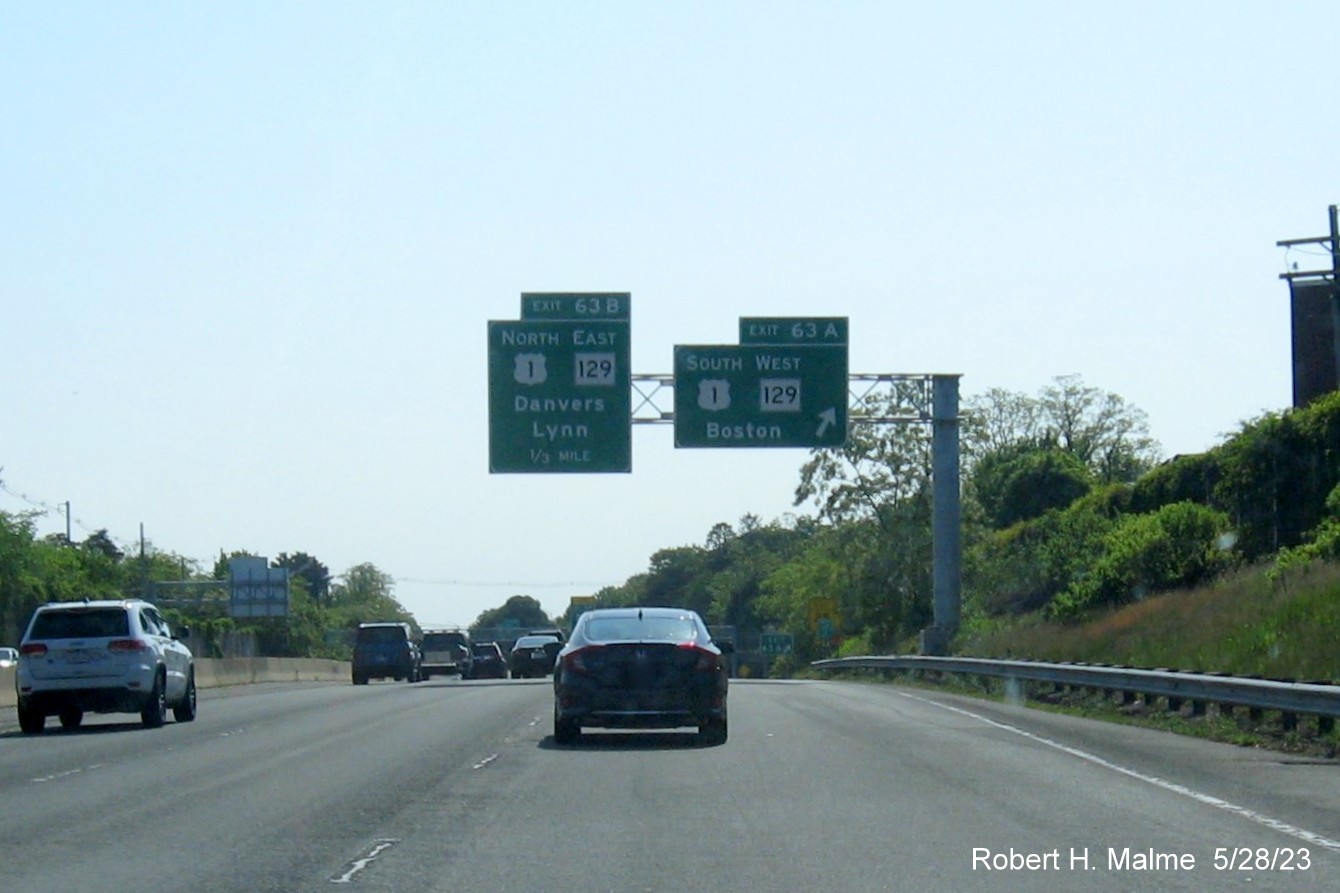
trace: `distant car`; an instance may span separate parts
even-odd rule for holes
[[[86,712],[109,713],[138,712],[145,727],[163,726],[169,706],[177,722],[189,722],[196,718],[197,696],[193,656],[189,648],[176,637],[155,606],[137,599],[49,603],[36,609],[20,643],[16,677],[18,719],[23,733],[41,733],[47,717],[55,715],[66,729],[78,728]]]
[[[699,743],[713,745],[725,743],[728,736],[727,696],[728,680],[727,656],[734,651],[731,643],[714,643],[701,617],[693,610],[664,607],[593,609],[581,614],[567,644],[560,651],[554,675],[554,740],[561,745],[579,742],[583,727],[620,728],[672,728],[696,726]]]
[[[471,655],[462,673],[462,679],[500,678],[505,680],[508,676],[508,668],[501,649],[495,641],[471,642]]]
[[[0,647],[0,668],[10,668],[16,666],[20,654],[16,648],[8,647]]]
[[[413,639],[412,630],[409,624],[401,622],[374,622],[360,624],[356,631],[351,671],[353,684],[362,685],[374,678],[391,678],[397,681],[416,682],[420,680],[421,654]]]
[[[555,628],[545,628],[543,629],[533,629],[528,631],[527,635],[535,635],[552,636],[557,639],[559,643],[566,643],[567,639],[566,635],[561,629]]]
[[[515,642],[509,654],[508,663],[512,678],[544,677],[553,671],[556,656],[563,646],[553,635],[527,635],[520,638]]]
[[[459,674],[469,654],[469,638],[466,632],[459,630],[425,630],[420,643],[422,655],[421,669],[423,678],[427,679],[434,675]]]

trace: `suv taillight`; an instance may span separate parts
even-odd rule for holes
[[[20,649],[21,654],[27,656],[40,656],[46,654],[48,649],[44,643],[38,642],[31,643],[23,644]]]
[[[148,646],[146,642],[138,639],[121,639],[110,641],[107,646],[108,650],[112,652],[136,652],[148,650]]]

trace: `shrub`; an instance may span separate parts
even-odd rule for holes
[[[1072,616],[1093,607],[1123,604],[1156,592],[1189,586],[1205,580],[1231,565],[1232,558],[1224,547],[1228,520],[1224,514],[1191,502],[1180,502],[1165,506],[1153,513],[1125,516],[1104,536],[1102,552],[1088,574],[1075,581],[1052,605],[1052,612],[1061,617]]]

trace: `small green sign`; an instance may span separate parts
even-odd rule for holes
[[[800,344],[842,346],[848,345],[848,319],[844,317],[741,317],[739,321],[739,343],[744,344]]]
[[[583,293],[522,293],[521,320],[559,320],[576,321],[599,320],[619,320],[628,321],[630,317],[630,294],[618,292],[587,292]]]
[[[773,633],[763,633],[760,638],[760,652],[769,655],[789,654],[793,652],[793,636],[789,634]]]

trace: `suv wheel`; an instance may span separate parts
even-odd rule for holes
[[[197,708],[197,690],[193,669],[188,676],[186,691],[180,703],[173,706],[173,715],[176,722],[190,722],[196,718]]]
[[[39,709],[35,709],[29,704],[20,701],[17,707],[18,717],[22,732],[28,734],[36,734],[42,732],[45,724],[45,714]]]
[[[62,727],[68,729],[74,729],[80,726],[84,715],[82,710],[75,707],[65,707],[60,710],[59,717],[59,721]]]
[[[159,673],[155,677],[154,688],[141,710],[141,716],[142,724],[148,728],[155,728],[160,727],[166,722],[166,694],[163,674]]]

